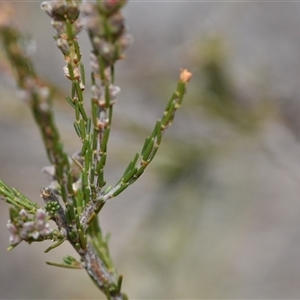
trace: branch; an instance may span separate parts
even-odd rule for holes
[[[155,156],[161,143],[162,136],[168,127],[170,127],[174,118],[176,110],[181,106],[184,94],[186,91],[186,86],[192,75],[190,72],[185,69],[180,72],[180,75],[176,90],[172,95],[166,107],[162,118],[158,120],[150,136],[147,137],[142,148],[141,152],[136,154],[134,158],[129,164],[124,172],[122,177],[114,187],[108,189],[93,202],[89,202],[80,217],[80,221],[85,231],[87,229],[90,223],[98,213],[105,203],[105,202],[118,195],[139,178]]]
[[[3,46],[12,68],[14,71],[19,88],[21,89],[24,101],[29,105],[35,121],[40,130],[44,143],[49,160],[55,167],[55,176],[60,184],[61,182],[61,192],[64,202],[67,202],[67,180],[66,175],[70,168],[67,155],[64,151],[62,142],[56,126],[52,108],[52,102],[53,94],[49,87],[37,76],[32,61],[31,63],[30,54],[31,40],[27,37],[24,36],[8,21],[0,26],[0,37],[3,42]]]

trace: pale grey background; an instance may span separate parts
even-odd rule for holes
[[[143,139],[138,133],[138,127],[133,127],[133,133],[124,133],[117,116],[151,125],[161,112],[175,83],[179,68],[186,67],[195,74],[183,109],[178,113],[174,125],[166,135],[166,143],[158,154],[158,158],[140,180],[123,194],[105,207],[101,215],[104,230],[112,233],[111,248],[118,269],[124,276],[124,291],[133,299],[180,299],[229,298],[233,299],[258,298],[300,298],[300,187],[299,103],[300,61],[300,3],[280,2],[190,2],[137,1],[127,4],[125,14],[135,42],[127,52],[127,60],[118,64],[117,80],[122,89],[116,112],[115,129],[110,146],[111,155],[108,164],[108,178],[112,181],[118,177],[126,163],[138,149]],[[66,254],[76,254],[66,245],[48,254],[43,254],[46,244],[21,245],[7,254],[8,234],[5,225],[8,218],[8,206],[1,202],[0,235],[0,299],[99,299],[99,293],[84,272],[52,268],[45,265],[44,260],[59,261]],[[198,55],[198,44],[203,38],[218,36],[223,39],[229,58],[230,71],[239,93],[253,104],[265,93],[273,105],[257,131],[250,135],[243,134],[222,121],[188,107],[196,95],[198,67],[192,58]],[[39,203],[39,189],[48,183],[39,170],[48,163],[38,134],[26,106],[17,99],[13,81],[1,75],[0,130],[0,178],[14,186]],[[62,76],[63,59],[53,43],[50,20],[39,8],[39,2],[14,2],[18,25],[36,39],[37,51],[34,56],[35,64],[41,75],[59,86],[67,94],[69,90],[68,81]],[[178,163],[175,153],[179,148],[185,158],[190,154],[184,150],[187,140],[202,148],[204,138],[217,147],[217,154],[203,158],[203,171],[200,165],[202,160],[195,162],[196,170],[195,175],[178,181],[177,185],[164,189],[161,184],[164,166]],[[67,106],[59,105],[59,118],[70,153],[79,146],[71,124],[72,116]],[[88,60],[89,42],[83,37],[83,57]],[[181,171],[193,175],[191,163]]]

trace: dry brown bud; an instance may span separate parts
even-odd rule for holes
[[[67,9],[66,13],[69,19],[72,21],[77,19],[79,15],[80,11],[79,5],[78,1],[72,1],[67,3]]]
[[[53,2],[52,7],[52,11],[53,15],[57,15],[63,17],[64,15],[67,11],[67,4],[65,0],[56,0],[54,1]]]
[[[116,37],[121,35],[124,31],[124,19],[121,13],[119,12],[118,12],[111,16],[111,17],[109,20],[110,31],[112,35],[113,35]]]

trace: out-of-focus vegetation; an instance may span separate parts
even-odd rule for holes
[[[220,36],[201,40],[198,44],[198,48],[191,54],[190,61],[193,66],[194,76],[184,113],[180,119],[181,123],[163,148],[159,161],[156,165],[156,173],[158,177],[159,186],[157,192],[153,196],[154,205],[150,208],[141,226],[134,236],[126,255],[126,270],[134,279],[135,271],[130,270],[130,265],[139,266],[139,275],[143,274],[146,284],[138,289],[137,293],[143,294],[147,297],[190,297],[197,294],[199,298],[209,297],[211,287],[211,278],[205,278],[207,264],[206,260],[213,261],[219,261],[218,252],[213,249],[219,245],[210,245],[212,254],[207,257],[206,235],[210,235],[205,226],[205,218],[207,196],[219,188],[211,174],[211,166],[225,155],[236,152],[240,145],[258,134],[265,121],[274,113],[275,107],[263,92],[260,99],[244,99],[242,94],[236,86],[230,71],[230,59],[225,49],[225,44]],[[224,271],[223,266],[217,267],[214,263],[212,273],[208,276],[214,276],[216,280],[221,280]],[[224,210],[224,219],[229,218]],[[246,200],[239,198],[240,204]],[[222,201],[222,195],[218,201]]]

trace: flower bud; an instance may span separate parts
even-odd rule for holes
[[[121,91],[120,87],[111,85],[109,88],[109,91],[111,99],[114,100],[120,92]]]
[[[53,10],[52,3],[49,1],[45,1],[41,3],[40,8],[44,11],[51,17],[53,16]]]
[[[45,224],[45,222],[47,215],[45,211],[46,210],[44,210],[40,208],[38,210],[37,208],[36,217],[37,222],[38,220],[42,220]]]
[[[27,221],[29,222],[25,222],[23,225],[23,228],[24,232],[28,233],[32,231],[33,231],[33,230],[35,227],[35,225],[33,221]]]
[[[118,41],[117,40],[118,47],[119,45],[120,52],[124,52],[133,42],[134,40],[131,34],[127,33],[123,35],[122,35]]]
[[[19,213],[19,216],[24,218],[28,218],[29,216],[27,212],[23,209],[21,209]]]
[[[78,67],[73,67],[73,74],[75,79],[79,79],[80,77],[80,71]],[[71,78],[69,71],[68,65],[67,65],[63,67],[63,71],[65,76],[69,79],[71,80],[74,78]]]
[[[91,90],[92,94],[92,98],[95,99],[100,99],[102,95],[102,90],[100,86],[98,85],[92,85]]]
[[[80,11],[79,7],[79,3],[75,1],[71,1],[73,2],[68,2],[67,7],[67,9],[66,14],[68,18],[72,21],[77,19],[79,15]]]
[[[46,223],[44,227],[40,232],[40,235],[43,236],[43,237],[48,235],[52,233],[53,231],[54,230],[50,227],[49,223]]]
[[[70,51],[69,45],[68,41],[62,38],[58,38],[56,41],[57,46],[65,56],[69,55]]]
[[[21,240],[20,236],[16,234],[12,234],[11,236],[10,234],[9,241],[10,245],[16,245],[20,243],[21,241]]]
[[[7,224],[7,228],[11,234],[16,234],[18,231],[17,227],[9,220],[8,220]]]
[[[73,24],[73,33],[75,36],[79,34],[84,28],[85,27],[85,23],[84,19],[80,18],[76,20]]]
[[[35,230],[29,234],[28,237],[31,237],[36,240],[38,239],[40,235],[39,231]]]
[[[118,12],[111,16],[111,17],[109,20],[109,29],[111,34],[116,38],[120,36],[124,31],[125,26],[124,25],[124,19],[121,13],[119,12]]]
[[[54,0],[52,6],[52,14],[55,15],[62,17],[66,14],[67,10],[67,4],[65,0]]]
[[[59,36],[64,35],[62,34],[66,33],[66,25],[65,21],[56,19],[51,19],[51,24],[54,28]]]
[[[94,15],[96,16],[91,16],[87,18],[86,19],[85,28],[89,31],[91,35],[95,37],[96,36],[103,36],[104,34],[104,30],[103,26],[102,26],[98,15]]]

